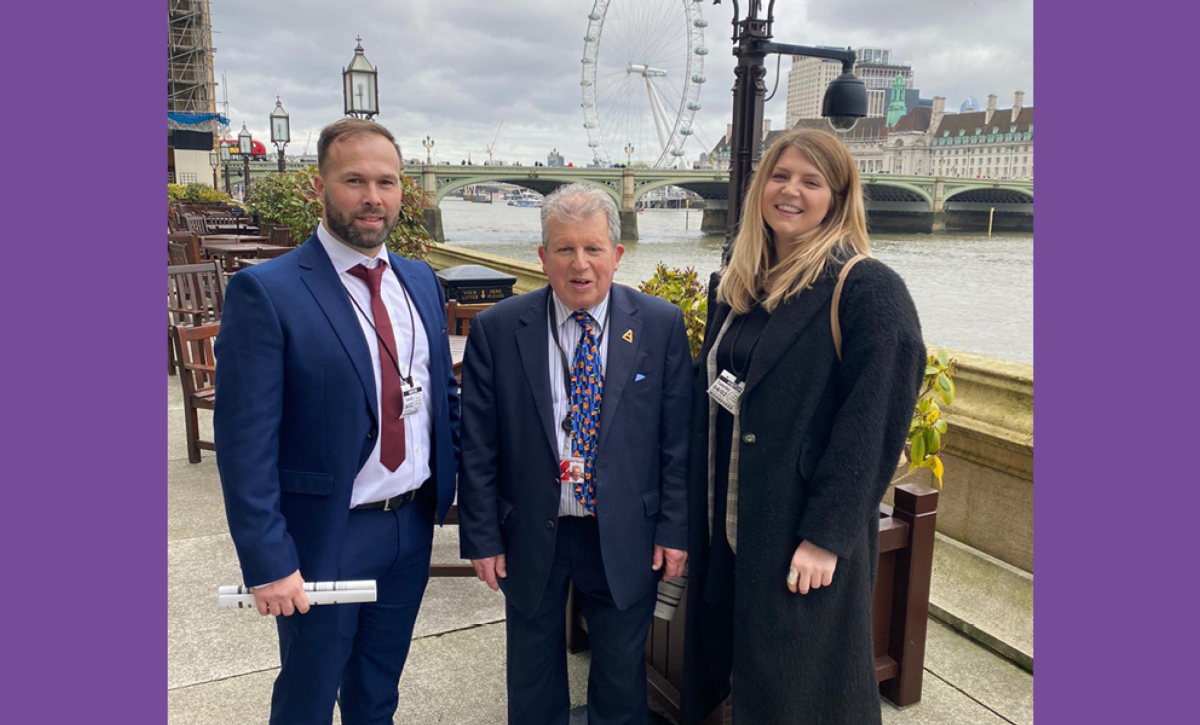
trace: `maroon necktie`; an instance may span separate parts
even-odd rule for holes
[[[395,471],[405,459],[406,452],[404,422],[401,417],[403,406],[401,379],[397,368],[398,358],[392,325],[381,295],[381,282],[388,265],[382,263],[371,269],[359,264],[349,270],[350,274],[365,281],[371,293],[371,307],[376,331],[380,342],[379,359],[381,374],[381,446],[380,459],[383,465],[391,471]]]

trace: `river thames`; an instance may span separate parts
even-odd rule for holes
[[[897,271],[904,279],[916,303],[926,342],[972,353],[1029,364],[1033,363],[1033,235],[1014,233],[993,235],[950,232],[932,235],[902,235],[882,233],[872,236],[872,253]],[[648,210],[638,215],[639,241],[627,244],[615,280],[633,287],[653,274],[656,263],[697,269],[704,284],[719,265],[723,236],[700,233],[702,211]],[[540,241],[539,209],[507,206],[498,196],[494,204],[471,203],[451,197],[442,201],[444,233],[449,243],[538,265],[536,246]]]

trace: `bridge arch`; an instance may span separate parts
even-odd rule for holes
[[[958,187],[946,191],[944,203],[960,202],[973,203],[1033,204],[1034,197],[1031,189],[1014,188],[1002,186],[998,187],[994,184],[980,184]]]
[[[913,202],[924,202],[931,211],[934,206],[933,196],[926,190],[915,184],[888,179],[863,176],[862,181],[864,195],[868,201]]]
[[[578,176],[568,177],[540,174],[535,178],[520,174],[506,175],[487,174],[478,176],[458,177],[439,185],[435,196],[439,207],[442,200],[452,192],[474,184],[495,183],[504,183],[519,186],[546,195],[562,186],[574,183],[579,183],[603,190],[619,207],[620,203],[620,192],[600,181],[584,178]]]
[[[652,191],[670,186],[675,186],[695,193],[704,199],[728,199],[729,184],[727,180],[723,181],[702,180],[690,181],[682,181],[678,179],[663,179],[646,183],[639,187],[635,186],[634,197],[635,203],[647,194]]]

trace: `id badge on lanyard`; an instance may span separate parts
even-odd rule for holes
[[[745,383],[738,380],[731,372],[724,370],[720,374],[707,391],[711,398],[732,414],[738,414],[740,398],[745,388]]]
[[[423,388],[417,385],[409,385],[402,382],[402,391],[403,405],[401,418],[406,418],[417,413],[421,409],[423,402]]]

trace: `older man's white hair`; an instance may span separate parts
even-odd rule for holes
[[[558,188],[544,199],[541,215],[542,243],[544,247],[549,243],[549,221],[554,220],[560,223],[584,221],[599,213],[605,214],[609,240],[614,249],[618,246],[620,238],[620,220],[617,206],[608,194],[596,187],[577,183]]]

